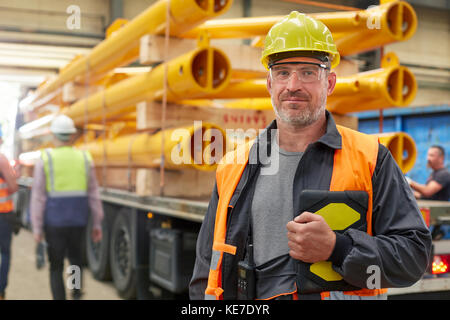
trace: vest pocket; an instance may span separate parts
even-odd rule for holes
[[[256,268],[256,298],[263,300],[273,299],[285,295],[289,295],[297,292],[295,281],[296,277],[294,261],[289,255],[282,255],[271,260]]]

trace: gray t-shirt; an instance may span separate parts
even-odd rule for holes
[[[304,152],[290,152],[280,149],[277,142],[277,135],[272,135],[272,152],[278,152],[279,156],[279,169],[274,174],[268,175],[258,175],[256,183],[256,187],[251,207],[253,235],[254,258],[256,267],[276,257],[289,253],[286,224],[293,219],[294,215],[293,208],[293,180],[299,162]]]

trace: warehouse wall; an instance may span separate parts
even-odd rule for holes
[[[132,1],[123,1],[123,17],[126,19],[132,19],[138,15],[143,11],[157,1],[153,0],[134,0]]]
[[[97,34],[103,34],[105,26],[109,23],[109,0],[60,0],[56,1],[52,0],[41,0],[37,1],[21,0],[2,0],[0,3],[0,26],[12,28],[15,27],[25,30],[60,31],[68,31],[66,24],[67,19],[70,15],[66,11],[69,6],[74,5],[79,6],[81,11],[81,29],[77,30],[79,32]]]

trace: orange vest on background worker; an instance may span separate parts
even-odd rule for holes
[[[7,213],[13,211],[13,203],[12,196],[9,191],[8,186],[5,179],[4,178],[0,172],[0,213]],[[2,127],[0,124],[0,145],[3,137]]]
[[[7,183],[6,182],[1,174],[0,175],[0,213],[7,213],[13,211],[13,203],[12,196],[9,192]]]
[[[378,143],[377,139],[337,125],[338,130],[342,137],[342,149],[335,151],[332,177],[329,191],[362,190],[369,194],[368,209],[366,214],[367,224],[367,233],[372,236],[372,204],[373,198],[372,177],[376,164],[378,149]],[[217,187],[219,195],[219,200],[217,208],[212,249],[213,250],[207,288],[205,292],[205,299],[223,299],[222,278],[222,265],[223,253],[236,255],[236,247],[225,243],[228,206],[247,164],[251,143],[246,143],[233,152],[237,159],[238,152],[245,152],[246,162],[242,164],[228,163],[219,165],[216,174]],[[361,289],[352,291],[324,291],[320,294],[322,299],[345,299],[351,296],[370,297],[387,294],[387,289]]]

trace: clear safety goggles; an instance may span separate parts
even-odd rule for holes
[[[306,83],[310,83],[315,82],[321,79],[326,69],[328,69],[326,65],[324,64],[309,62],[284,62],[280,63],[276,63],[269,66],[269,70],[270,74],[272,80],[281,83],[286,83],[295,72],[299,81]]]

